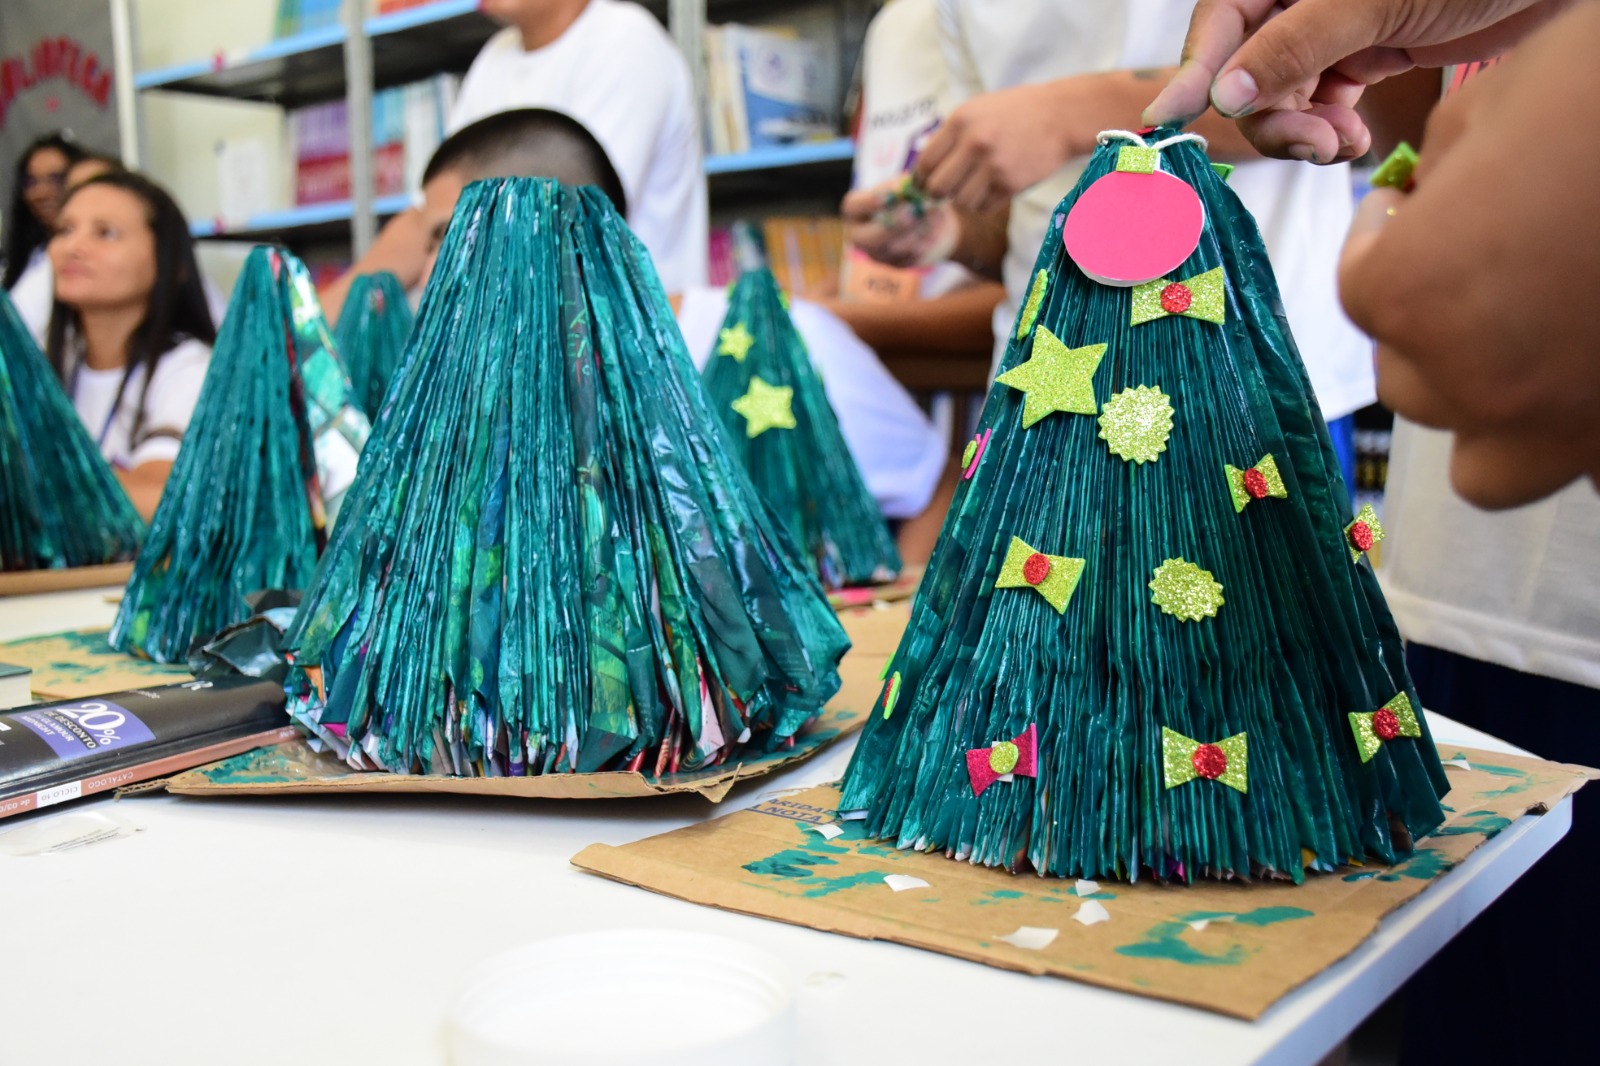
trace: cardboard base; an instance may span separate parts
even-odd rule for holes
[[[1028,974],[1057,976],[1249,1019],[1362,944],[1387,914],[1416,895],[1520,815],[1544,811],[1581,786],[1591,772],[1579,767],[1447,747],[1441,755],[1468,758],[1473,769],[1450,768],[1449,820],[1409,858],[1393,868],[1348,867],[1335,874],[1310,874],[1305,884],[1208,882],[1187,886],[1106,882],[1081,897],[1072,881],[1008,873],[863,838],[861,822],[838,823],[842,833],[829,840],[812,827],[833,823],[840,793],[831,785],[760,803],[751,809],[621,847],[594,844],[574,858],[574,865],[596,874],[696,903],[867,939],[888,940]],[[1043,948],[1018,947],[1004,939],[1028,927],[1042,932]],[[1110,919],[1087,926],[1073,919],[1085,905],[1104,908]],[[896,892],[884,881],[888,875],[910,875],[927,885]]]
[[[923,568],[908,568],[894,581],[871,585],[846,587],[827,593],[830,604],[838,611],[871,606],[878,603],[891,604],[910,600],[914,597],[923,576]]]
[[[377,773],[353,770],[332,755],[315,753],[302,741],[253,752],[178,775],[166,784],[172,793],[197,796],[292,795],[359,792],[378,793],[431,793],[535,799],[613,799],[691,793],[719,803],[740,780],[769,774],[811,756],[829,744],[859,729],[879,696],[882,673],[910,616],[906,605],[853,610],[840,615],[854,645],[840,665],[841,689],[821,716],[800,733],[793,748],[691,773],[655,777],[635,772],[561,774],[516,778],[477,778]]]
[[[133,563],[129,562],[74,568],[8,572],[0,573],[0,597],[41,594],[104,586],[125,585],[132,573]]]
[[[103,630],[79,630],[21,639],[0,645],[0,661],[31,668],[30,688],[36,700],[45,701],[74,699],[149,686],[179,683],[192,676],[187,668],[153,663],[114,650],[106,643],[107,633]]]

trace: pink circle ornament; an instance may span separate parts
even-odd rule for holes
[[[1062,237],[1068,255],[1089,278],[1108,286],[1129,287],[1158,279],[1176,270],[1196,249],[1205,223],[1205,209],[1196,191],[1176,175],[1157,169],[1149,173],[1115,171],[1096,180],[1075,202],[1064,223]]]

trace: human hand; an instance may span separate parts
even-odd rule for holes
[[[924,266],[947,259],[958,243],[960,224],[954,212],[947,203],[907,197],[907,176],[903,175],[867,189],[851,191],[842,201],[841,212],[849,242],[877,261],[899,267]]]
[[[1282,0],[1199,0],[1193,14],[1180,70],[1143,113],[1148,125],[1186,124],[1212,105],[1223,115],[1239,119],[1240,129],[1263,154],[1325,164],[1353,159],[1367,152],[1372,137],[1355,109],[1364,87],[1417,66],[1432,67],[1496,56],[1566,8],[1573,0]]]
[[[1378,396],[1397,412],[1423,424],[1455,431],[1450,475],[1458,493],[1476,505],[1498,509],[1535,500],[1600,469],[1600,324],[1583,297],[1600,257],[1600,139],[1573,125],[1571,102],[1600,94],[1600,71],[1592,61],[1600,42],[1600,5],[1585,5],[1530,39],[1507,61],[1470,82],[1438,107],[1430,121],[1410,195],[1376,189],[1363,203],[1341,259],[1341,296],[1351,319],[1377,339]]]
[[[1086,137],[1076,137],[1069,124],[1077,110],[1070,100],[1076,78],[1021,86],[978,95],[959,106],[946,118],[919,155],[915,167],[916,181],[930,196],[951,201],[962,210],[981,216],[1001,210],[1015,195],[1051,175],[1073,157],[1092,150],[1097,129],[1088,132]]]

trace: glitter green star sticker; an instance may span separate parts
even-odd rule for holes
[[[755,342],[755,339],[742,321],[729,328],[721,328],[719,336],[718,354],[730,356],[742,363],[745,359],[749,350]]]
[[[773,386],[757,376],[753,376],[747,393],[732,402],[731,408],[745,418],[747,437],[754,438],[770,429],[794,429],[796,425],[792,409],[793,388],[786,386]]]
[[[1211,572],[1181,558],[1169,558],[1153,572],[1153,580],[1147,585],[1152,591],[1152,601],[1164,612],[1184,621],[1192,621],[1215,616],[1224,599],[1222,595],[1223,586],[1215,581]]]
[[[1071,349],[1042,324],[1035,330],[1031,358],[1001,375],[995,380],[1026,393],[1022,425],[1026,429],[1054,411],[1092,415],[1097,411],[1091,380],[1107,349],[1106,343]]]
[[[1139,386],[1115,394],[1106,402],[1099,420],[1100,428],[1099,436],[1106,441],[1110,450],[1125,460],[1141,464],[1155,460],[1164,451],[1173,426],[1174,411],[1169,398],[1156,387]]]

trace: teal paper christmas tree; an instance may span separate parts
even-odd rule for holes
[[[351,381],[352,401],[374,422],[413,326],[413,317],[404,288],[392,273],[380,272],[376,274],[358,276],[352,283],[335,332],[337,350]]]
[[[1301,877],[1355,859],[1394,860],[1439,823],[1446,782],[1403,662],[1401,642],[1365,555],[1383,532],[1370,510],[1352,517],[1329,439],[1286,323],[1261,239],[1249,215],[1188,137],[1144,145],[1132,134],[1102,146],[1053,221],[911,620],[845,780],[841,808],[863,811],[871,835],[981,864],[1092,878]]]
[[[290,637],[297,667],[290,677],[291,709],[307,727],[357,767],[472,776],[511,776],[620,769],[669,774],[784,746],[838,688],[837,666],[848,642],[820,587],[764,508],[718,427],[647,254],[601,194],[531,178],[472,184],[459,202],[408,348],[341,518]]]
[[[865,484],[801,338],[786,309],[784,297],[769,269],[759,268],[746,272],[735,285],[718,343],[704,370],[705,388],[731,437],[730,448],[745,466],[762,496],[830,588],[891,580],[900,570],[900,560],[881,512]]]
[[[0,570],[9,571],[79,567],[131,560],[143,533],[143,523],[76,413],[71,402],[6,295],[0,291]]]
[[[218,337],[201,394],[110,633],[111,646],[162,662],[184,662],[192,645],[249,616],[245,596],[263,589],[302,589],[313,572],[331,514],[351,479],[367,432],[366,418],[349,405],[349,384],[332,351],[332,341],[302,263],[279,248],[258,247],[248,257]]]

